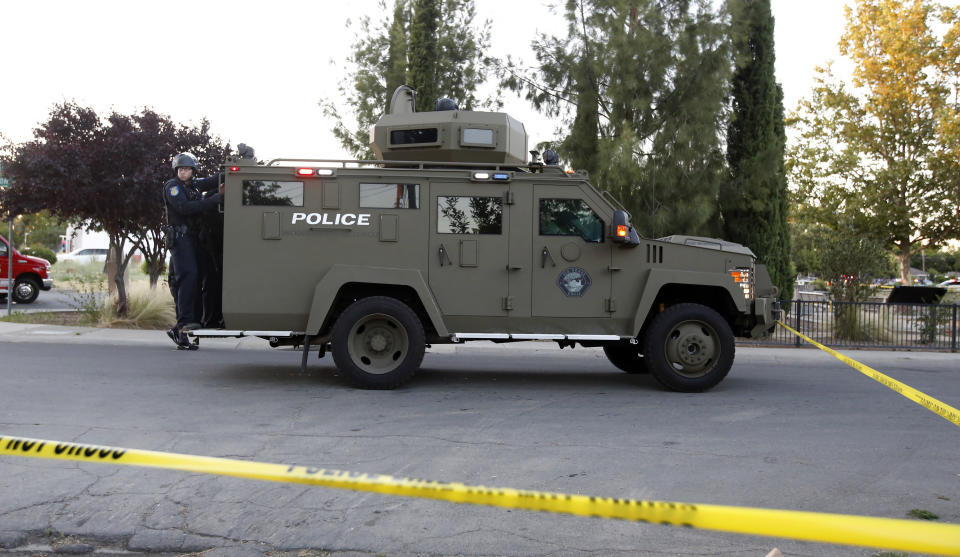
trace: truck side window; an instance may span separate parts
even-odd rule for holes
[[[4,243],[0,243],[0,257],[8,257],[8,249],[6,244]]]
[[[540,199],[539,234],[543,236],[577,236],[588,242],[601,244],[604,240],[604,223],[594,211],[582,199]]]
[[[254,180],[243,180],[242,204],[246,206],[303,206],[303,199],[304,183],[300,181]]]
[[[441,196],[437,198],[438,206],[437,232],[443,234],[502,234],[502,197],[493,197]]]
[[[361,208],[391,208],[398,209],[402,208],[419,209],[419,184],[401,184],[395,183],[391,184],[379,183],[360,183],[359,187]]]

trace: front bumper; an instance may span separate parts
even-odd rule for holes
[[[756,298],[753,302],[753,311],[754,325],[750,331],[750,338],[761,338],[772,333],[781,317],[782,310],[779,309],[778,301],[774,298]]]
[[[40,285],[41,290],[48,291],[52,289],[53,285],[53,280],[49,278],[47,278],[42,280],[42,282],[41,287]]]

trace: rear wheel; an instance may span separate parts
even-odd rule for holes
[[[425,351],[425,336],[422,323],[414,311],[407,305],[393,298],[380,296],[359,299],[348,307],[338,318],[332,331],[331,350],[335,364],[358,387],[373,389],[391,389],[399,386],[411,378],[419,367]]]
[[[644,352],[650,372],[661,384],[672,390],[684,392],[697,392],[707,390],[719,383],[728,373],[733,363],[735,347],[734,339],[730,326],[722,316],[712,308],[698,304],[686,303],[668,307],[654,318],[644,336]]]
[[[642,374],[649,373],[645,360],[641,352],[640,345],[636,344],[622,343],[610,344],[603,346],[603,350],[609,361],[615,366],[626,373],[633,374]]]
[[[14,285],[13,294],[13,301],[22,304],[28,304],[33,302],[37,299],[39,292],[39,285],[34,279],[27,277],[17,279]]]

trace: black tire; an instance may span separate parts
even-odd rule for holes
[[[39,285],[34,278],[24,277],[16,280],[14,285],[13,294],[13,301],[22,304],[28,304],[33,302],[37,299],[40,290]]]
[[[656,380],[669,389],[682,392],[701,392],[714,387],[728,374],[734,359],[735,345],[733,333],[727,321],[714,309],[700,304],[684,303],[669,307],[655,317],[648,327],[642,343],[647,367]]]
[[[390,297],[376,296],[359,299],[351,305],[337,318],[332,331],[331,350],[335,365],[358,387],[370,389],[394,389],[413,377],[420,365],[425,351],[425,336],[422,323],[414,311],[404,303]]]
[[[609,361],[615,366],[626,373],[633,374],[645,374],[650,372],[647,368],[645,359],[641,353],[639,344],[619,343],[603,345],[603,350]]]

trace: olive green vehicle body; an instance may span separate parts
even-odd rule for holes
[[[617,204],[578,173],[566,173],[559,166],[517,165],[512,154],[499,163],[465,153],[463,162],[415,161],[422,153],[400,153],[393,161],[355,164],[339,161],[256,162],[233,157],[225,164],[223,310],[227,329],[267,338],[309,339],[314,345],[329,342],[336,319],[354,300],[370,296],[390,296],[410,305],[422,322],[428,344],[480,339],[503,341],[542,339],[593,346],[639,339],[655,314],[678,303],[698,303],[715,309],[729,324],[735,336],[758,337],[772,330],[777,317],[774,288],[766,271],[746,248],[717,240],[677,237],[670,239],[639,239],[639,243],[619,241],[614,223]],[[593,220],[592,235],[557,234],[542,213],[550,207],[576,207]],[[479,226],[463,213],[474,207],[494,209],[498,216]],[[252,195],[264,187],[294,192],[281,200]],[[497,144],[516,133],[497,130],[497,121],[489,126]],[[749,272],[751,284],[737,283],[731,271]],[[398,201],[390,208],[382,201],[395,190]],[[458,112],[458,118],[469,120],[471,113]],[[507,129],[517,122],[499,120]]]

